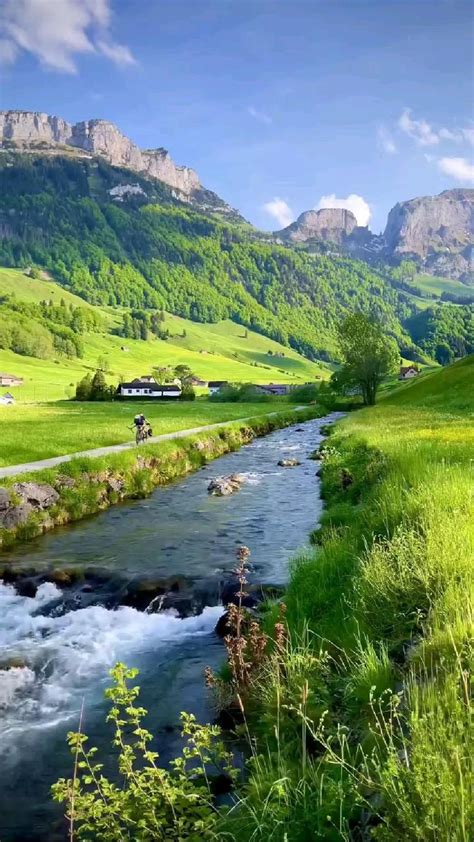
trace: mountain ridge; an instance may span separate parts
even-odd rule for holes
[[[374,264],[381,261],[395,265],[403,259],[414,260],[420,268],[431,273],[458,279],[469,285],[474,283],[473,269],[474,189],[464,188],[454,188],[433,196],[423,196],[397,203],[389,212],[384,234],[374,235],[368,227],[358,226],[355,216],[350,211],[341,209],[322,209],[303,212],[295,222],[273,234],[278,240],[300,244],[321,242],[340,246],[347,254]]]
[[[463,354],[473,347],[472,316],[466,306],[444,305],[418,320],[419,301],[400,288],[385,265],[381,271],[344,255],[310,253],[293,245],[284,245],[252,228],[175,200],[172,189],[163,182],[110,164],[101,157],[35,154],[4,150],[0,155],[0,265],[22,268],[39,266],[64,287],[90,303],[134,310],[164,310],[195,322],[216,322],[228,318],[295,350],[312,360],[338,362],[337,326],[348,312],[361,311],[383,323],[387,333],[396,338],[403,358],[421,361],[426,354],[443,360]],[[351,228],[354,220],[347,216],[346,220]]]
[[[0,147],[4,149],[23,151],[29,150],[44,154],[60,152],[64,146],[72,153],[104,158],[112,165],[127,168],[148,178],[156,178],[169,186],[177,199],[223,215],[241,218],[239,213],[214,193],[203,186],[196,171],[189,167],[175,164],[169,152],[162,147],[150,149],[141,149],[132,141],[112,122],[98,118],[71,123],[60,117],[40,112],[10,110],[0,112]]]
[[[303,212],[295,222],[273,234],[275,241],[327,252],[335,247],[350,256],[376,266],[384,262],[394,266],[404,259],[413,260],[419,268],[438,275],[458,279],[468,285],[474,285],[473,259],[474,189],[454,188],[433,196],[418,197],[397,203],[389,213],[384,234],[374,235],[368,227],[360,227],[350,209],[328,208]],[[59,117],[40,112],[12,110],[0,112],[0,149],[43,154],[70,154],[103,159],[114,166],[125,168],[146,178],[159,180],[170,189],[172,197],[205,212],[216,213],[235,222],[246,222],[241,215],[216,194],[203,186],[196,171],[189,167],[175,164],[169,152],[162,147],[141,149],[120,131],[113,122],[97,118],[71,123]],[[268,236],[255,229],[255,236]],[[132,191],[135,185],[125,185]]]

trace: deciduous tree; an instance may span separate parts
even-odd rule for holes
[[[377,389],[384,378],[395,370],[399,359],[399,350],[394,340],[384,334],[381,325],[377,322],[360,313],[355,313],[347,317],[338,329],[339,346],[344,360],[344,364],[341,371],[337,373],[335,379],[343,382],[346,388],[351,386],[359,389],[362,395],[364,404],[371,405],[375,404]]]

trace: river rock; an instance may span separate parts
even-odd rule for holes
[[[0,513],[8,509],[11,501],[11,497],[9,491],[5,488],[0,488]]]
[[[228,611],[225,611],[219,618],[216,625],[214,630],[218,637],[224,638],[232,634],[232,630],[229,624],[229,616]]]
[[[280,459],[277,464],[281,467],[293,467],[298,466],[302,463],[299,460],[295,459]]]
[[[14,505],[0,511],[0,528],[10,529],[14,528],[22,524],[26,523],[30,515],[34,510],[33,506],[26,502]]]
[[[121,493],[124,487],[124,480],[118,477],[110,477],[107,481],[107,487],[108,491],[117,493]]]
[[[230,474],[232,475],[213,478],[208,485],[208,493],[215,496],[227,496],[239,490],[245,479],[242,474]]]
[[[55,484],[56,489],[71,488],[75,487],[75,482],[74,478],[64,474],[60,474],[56,477]]]
[[[29,504],[36,510],[43,510],[48,508],[55,504],[59,499],[59,493],[50,485],[45,483],[23,482],[13,484],[13,489],[23,502]]]

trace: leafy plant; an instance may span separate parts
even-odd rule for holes
[[[105,692],[112,705],[107,719],[114,727],[113,745],[116,752],[116,772],[112,780],[104,775],[102,763],[97,760],[97,749],[87,747],[88,737],[80,731],[68,733],[68,742],[74,758],[74,774],[71,780],[60,779],[52,788],[54,800],[65,804],[70,827],[70,839],[84,839],[143,842],[150,840],[214,840],[218,814],[212,789],[213,774],[223,773],[233,782],[237,776],[231,755],[224,745],[218,726],[200,726],[190,714],[181,713],[182,736],[185,743],[180,756],[176,757],[167,769],[158,765],[159,755],[152,747],[153,736],[142,724],[147,711],[136,704],[140,688],[129,684],[137,676],[137,669],[128,669],[120,663],[110,672],[115,684]]]

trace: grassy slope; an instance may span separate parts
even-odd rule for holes
[[[295,564],[286,600],[288,624],[295,637],[278,668],[274,662],[255,691],[258,712],[256,730],[265,735],[269,758],[256,763],[242,808],[235,814],[236,839],[264,840],[276,826],[272,839],[281,842],[290,828],[292,842],[318,838],[335,840],[360,837],[397,842],[401,840],[467,842],[474,834],[474,780],[471,760],[474,740],[467,678],[473,665],[474,613],[474,356],[400,387],[374,407],[351,414],[329,439],[323,474],[323,492],[327,503],[322,527],[314,536],[320,547]],[[262,816],[257,806],[268,797],[268,808]],[[325,728],[317,728],[325,709]],[[353,482],[343,487],[344,472]],[[344,723],[345,731],[337,732],[337,723]],[[316,746],[316,760],[308,747]]]
[[[456,280],[442,277],[438,277],[426,274],[419,274],[414,281],[414,285],[418,287],[423,291],[441,297],[442,292],[449,292],[459,296],[467,294],[470,290],[466,285]]]
[[[25,378],[25,384],[13,393],[20,400],[50,401],[68,397],[78,380],[87,372],[96,369],[98,357],[106,357],[110,365],[110,382],[118,381],[119,376],[130,377],[150,373],[152,366],[187,364],[203,379],[223,379],[248,382],[305,382],[319,376],[328,376],[328,369],[310,362],[292,350],[249,330],[245,340],[243,328],[229,321],[212,324],[198,324],[173,316],[167,316],[165,325],[173,336],[167,341],[154,339],[149,341],[125,339],[108,334],[89,334],[84,337],[85,354],[82,359],[41,360],[17,355],[10,351],[0,349],[0,370],[14,373]],[[38,301],[51,298],[58,302],[63,298],[69,303],[81,306],[89,306],[81,299],[65,291],[53,282],[27,278],[20,270],[0,269],[0,293],[15,294],[19,300]],[[119,322],[119,312],[99,307],[99,311],[110,327]],[[266,355],[268,350],[285,354],[283,358]],[[187,337],[180,336],[185,329]]]
[[[416,276],[413,282],[414,286],[430,297],[421,297],[414,293],[410,293],[405,290],[402,292],[406,298],[420,310],[426,310],[433,306],[440,299],[443,292],[448,292],[460,297],[465,296],[469,293],[471,288],[457,280],[424,274],[421,274]]]
[[[53,404],[36,405],[32,404],[19,407],[0,407],[0,466],[12,465],[131,440],[133,436],[130,426],[137,411],[142,410],[150,421],[155,435],[241,418],[260,415],[289,408],[284,400],[258,403],[225,404],[212,402],[202,398],[194,402],[187,402],[156,404],[150,403],[91,403],[57,402]]]

